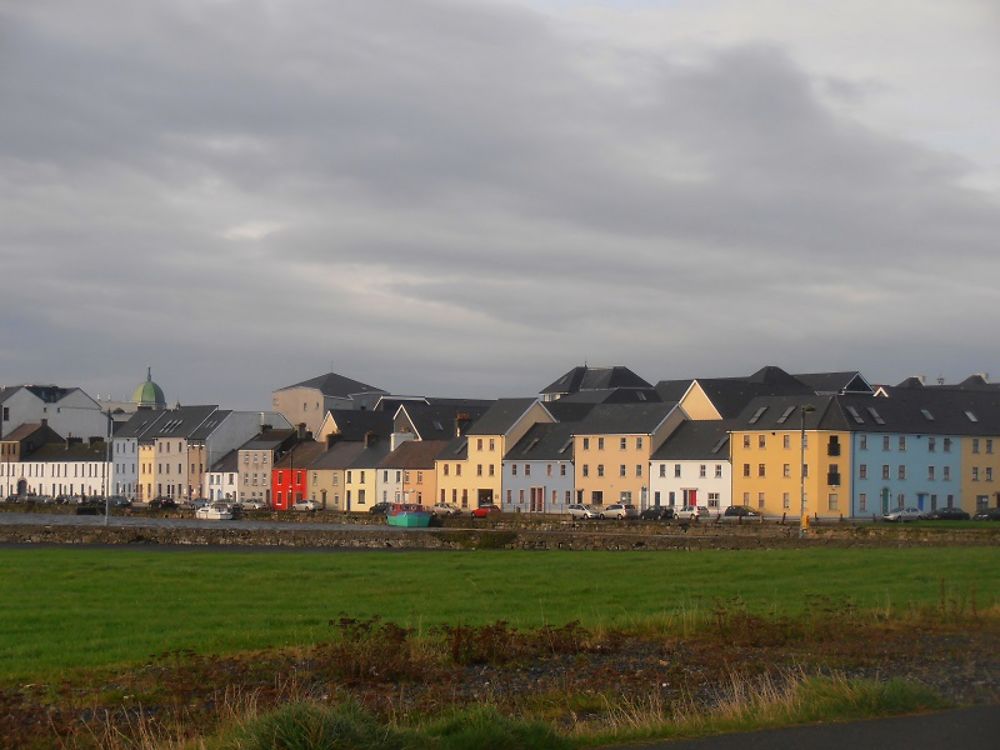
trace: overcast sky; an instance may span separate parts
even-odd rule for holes
[[[1000,376],[1000,7],[996,0],[691,0],[630,2],[383,0],[0,0],[0,383],[53,382],[124,398],[151,366],[169,401],[263,408],[272,389],[331,370],[396,392],[480,396],[533,394],[575,364],[626,364],[652,383],[662,378],[747,374],[768,363],[794,371],[859,369],[875,382],[896,382],[913,373],[958,380],[977,370]]]

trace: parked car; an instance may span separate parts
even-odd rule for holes
[[[882,516],[882,521],[893,522],[903,522],[920,520],[924,518],[924,513],[917,508],[911,507],[905,507],[887,513]]]
[[[970,515],[960,508],[954,507],[946,507],[933,510],[924,515],[926,520],[970,520]]]
[[[431,511],[433,515],[442,516],[456,516],[461,514],[461,510],[457,507],[448,503],[438,503],[432,506]]]
[[[481,505],[472,511],[472,517],[477,518],[484,518],[492,514],[500,513],[501,509],[495,504],[489,504],[485,505]]]
[[[701,518],[708,518],[711,514],[709,509],[705,506],[683,506],[676,514],[676,518],[680,520],[698,520]]]
[[[261,510],[265,509],[264,503],[258,500],[248,500],[240,503],[241,508],[244,510]]]
[[[1000,521],[1000,508],[988,508],[977,512],[973,517],[973,520],[982,521]]]
[[[109,503],[110,507],[119,508],[127,507],[131,505],[130,499],[120,495],[114,495],[109,498]]]
[[[387,515],[390,509],[392,504],[388,502],[378,502],[369,508],[369,513],[373,515]]]
[[[229,520],[233,518],[233,512],[231,508],[223,504],[205,505],[198,509],[195,514],[195,518],[206,520]]]
[[[157,509],[170,510],[177,509],[178,505],[174,499],[167,497],[157,497],[150,502],[149,507],[153,509]]]
[[[652,506],[639,513],[639,518],[643,520],[672,520],[675,516],[674,508],[667,506]]]
[[[597,517],[597,513],[590,507],[582,504],[572,504],[567,506],[566,511],[572,518],[592,519]]]
[[[633,504],[615,503],[606,507],[599,515],[600,518],[619,519],[633,519],[638,518],[638,511]]]
[[[735,518],[754,518],[758,519],[762,516],[758,511],[747,506],[728,506],[723,514],[724,517]]]
[[[293,511],[314,511],[318,509],[318,504],[311,500],[296,500],[292,506]]]

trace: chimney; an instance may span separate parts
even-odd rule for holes
[[[41,421],[41,425],[43,428],[48,426],[48,422],[47,418],[42,418]]]
[[[455,437],[459,437],[463,435],[471,420],[470,415],[465,412],[457,412],[455,419]]]
[[[329,433],[326,438],[326,445],[328,450],[334,446],[338,441],[340,437],[338,433]]]
[[[364,447],[369,448],[375,442],[377,435],[372,431],[367,431],[364,436]]]
[[[297,438],[300,440],[305,440],[307,432],[305,423],[298,423],[297,428]]]

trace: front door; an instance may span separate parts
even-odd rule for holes
[[[479,506],[492,504],[493,500],[493,491],[490,489],[479,489],[478,492],[478,502]]]
[[[882,515],[889,513],[890,492],[888,488],[884,488],[881,492],[882,508]]]
[[[543,512],[544,506],[544,489],[540,487],[534,487],[530,489],[530,512]]]
[[[927,493],[917,493],[917,504],[919,510],[924,510],[926,498],[927,498]]]

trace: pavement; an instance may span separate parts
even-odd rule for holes
[[[864,750],[868,748],[879,750],[998,750],[1000,746],[1000,706],[994,705],[959,709],[934,713],[855,722],[812,725],[698,739],[627,745],[628,750],[803,750]]]

